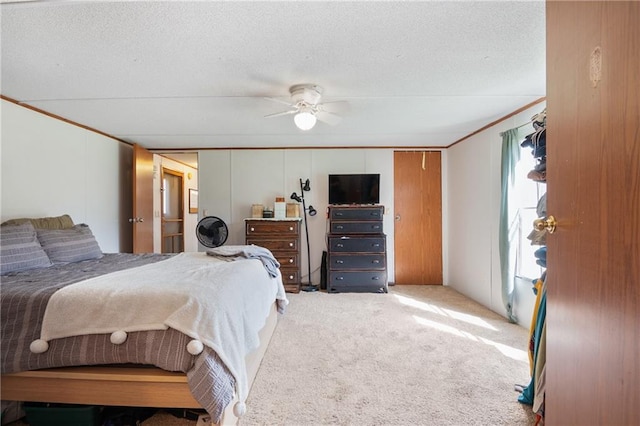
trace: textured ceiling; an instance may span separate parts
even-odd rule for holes
[[[5,96],[112,135],[154,149],[230,147],[446,146],[491,122],[545,95],[545,13],[543,1],[309,2],[139,2],[4,2],[1,6],[1,92]],[[264,96],[289,101],[288,87],[300,83],[314,83],[324,87],[324,101],[348,101],[350,108],[336,127],[320,123],[307,133],[296,129],[291,115],[267,119],[263,116],[288,109]]]

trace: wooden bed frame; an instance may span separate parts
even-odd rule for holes
[[[167,408],[202,408],[193,397],[188,386],[186,374],[179,372],[169,372],[153,366],[84,366],[76,367],[56,368],[2,375],[1,380],[1,400],[100,405]],[[277,307],[274,303],[265,325],[259,333],[261,346],[246,356],[247,376],[250,388],[253,383],[278,321]],[[220,425],[236,425],[239,418],[233,414],[233,407],[237,400],[237,394],[224,411]]]

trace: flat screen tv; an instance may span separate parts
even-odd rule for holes
[[[328,180],[329,204],[378,204],[380,200],[379,197],[379,188],[380,174],[330,174]]]

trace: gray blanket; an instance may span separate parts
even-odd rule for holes
[[[227,260],[248,259],[259,259],[271,277],[277,277],[280,265],[271,252],[271,251],[263,247],[255,245],[230,245],[228,246],[223,246],[210,249],[206,252],[208,255]]]

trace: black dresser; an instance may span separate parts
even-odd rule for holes
[[[386,237],[383,231],[384,206],[353,206],[329,206],[329,223],[327,269],[327,289],[328,293],[349,292],[377,292],[384,293],[388,292],[387,277],[386,252]]]

